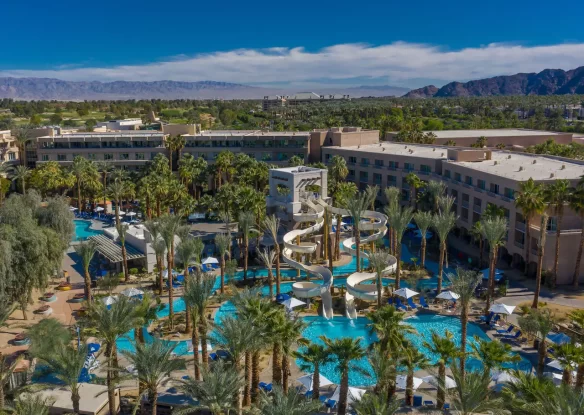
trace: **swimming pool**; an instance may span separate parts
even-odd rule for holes
[[[72,241],[86,240],[92,236],[103,234],[103,231],[99,230],[91,229],[92,222],[87,220],[73,220],[75,228],[75,232]]]
[[[304,317],[303,320],[309,324],[303,333],[303,337],[315,343],[322,344],[321,334],[330,339],[335,339],[344,337],[361,338],[361,344],[365,349],[376,340],[376,336],[370,334],[366,326],[369,320],[363,316],[353,320],[343,317],[336,317],[331,320],[316,317]],[[407,323],[416,329],[416,334],[406,334],[407,339],[418,349],[422,351],[429,359],[434,364],[439,358],[423,346],[424,341],[431,341],[432,330],[442,334],[447,330],[453,333],[456,345],[460,345],[461,331],[460,319],[453,317],[429,314],[420,314],[407,319]],[[359,371],[351,371],[349,375],[349,385],[354,386],[370,386],[376,384],[376,379],[365,375]],[[469,323],[467,327],[467,350],[471,351],[471,345],[476,343],[474,336],[488,340],[486,335],[477,324]],[[334,362],[321,367],[321,373],[334,383],[340,383],[340,375],[337,371]],[[372,369],[367,359],[363,359],[353,362],[366,372],[372,374]],[[483,366],[476,359],[468,359],[469,370],[479,369]],[[511,365],[520,369],[531,369],[531,364],[525,360]]]

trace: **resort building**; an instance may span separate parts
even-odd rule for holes
[[[16,140],[12,136],[10,130],[2,130],[0,133],[0,162],[4,162],[14,164],[18,163],[19,159],[19,149],[17,145]]]
[[[431,131],[436,137],[434,144],[439,145],[445,145],[450,142],[455,142],[454,146],[469,147],[476,143],[481,136],[487,139],[487,147],[495,147],[498,145],[504,145],[509,148],[522,148],[543,143],[552,138],[557,144],[568,144],[572,142],[572,133],[554,132],[543,131],[524,129],[484,129],[482,130],[445,130]],[[398,132],[388,132],[384,139],[388,141],[398,141]]]
[[[123,130],[138,130],[143,124],[141,118],[131,118],[133,119],[114,120],[110,120],[97,123],[96,128],[104,128],[106,132],[112,130],[116,131]]]
[[[349,171],[348,180],[356,183],[361,190],[368,185],[380,186],[379,203],[385,203],[383,189],[390,186],[402,188],[402,203],[410,205],[412,193],[404,178],[410,173],[416,173],[423,181],[436,180],[444,182],[448,188],[447,193],[456,199],[454,208],[458,218],[456,234],[470,242],[469,232],[490,203],[502,208],[509,223],[507,241],[499,257],[520,269],[526,261],[525,245],[526,241],[525,219],[515,204],[515,194],[519,189],[520,183],[532,178],[539,183],[551,183],[558,179],[567,179],[574,186],[584,173],[584,162],[515,152],[469,148],[452,148],[435,145],[418,145],[382,142],[376,144],[348,147],[334,146],[322,148],[322,162],[327,163],[336,155],[345,158]],[[559,267],[558,284],[566,284],[572,282],[582,226],[581,218],[566,206],[561,227],[561,258]],[[550,208],[545,251],[544,268],[550,271],[553,267],[557,221],[554,212]],[[537,248],[540,232],[540,218],[536,217],[531,222],[529,268],[531,274],[535,274],[537,258]],[[580,270],[580,279],[584,281],[584,263]]]
[[[264,96],[262,103],[262,107],[263,111],[275,110],[286,107],[293,107],[313,103],[317,103],[326,101],[343,100],[348,100],[350,99],[349,95],[330,94],[320,95],[313,92],[301,92],[294,95],[286,95]]]

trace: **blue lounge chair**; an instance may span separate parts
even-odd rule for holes
[[[230,354],[228,351],[224,350],[218,350],[217,352],[217,356],[222,359],[229,359],[231,355]]]
[[[408,298],[407,301],[408,305],[412,308],[410,309],[416,309],[419,307],[413,302],[412,298]]]
[[[499,314],[495,315],[493,319],[488,323],[491,327],[495,326],[495,325],[500,319],[501,318]]]
[[[326,407],[332,409],[336,407],[337,403],[337,401],[336,400],[328,399],[325,404]]]
[[[209,358],[213,361],[217,361],[219,358],[217,354],[215,353],[211,353],[209,356]]]
[[[505,334],[502,336],[506,339],[514,340],[518,339],[521,335],[522,334],[520,330],[514,333],[516,334],[507,333],[509,334]]]
[[[495,313],[491,312],[487,315],[489,316],[480,316],[480,320],[481,322],[490,323],[491,319],[493,318],[494,314]]]
[[[388,305],[393,305],[394,301],[393,302],[393,298],[390,297],[388,300]]]
[[[429,407],[433,407],[435,405],[433,401],[431,400],[425,400],[427,401],[423,401],[423,406]]]
[[[450,404],[448,403],[444,403],[443,408],[445,410],[449,410],[450,408]]]
[[[272,383],[270,383],[266,385],[261,389],[264,390],[266,392],[272,392],[273,388],[273,387]]]
[[[413,405],[414,407],[418,407],[422,406],[422,399],[423,399],[421,395],[414,395],[413,398]]]
[[[514,325],[510,325],[506,330],[504,329],[499,329],[495,332],[500,335],[504,335],[512,332],[514,328]]]
[[[395,301],[395,307],[399,310],[407,311],[407,307],[403,304],[399,298],[396,298]]]
[[[420,305],[424,308],[429,309],[429,306],[426,301],[424,297],[420,297],[419,300]]]

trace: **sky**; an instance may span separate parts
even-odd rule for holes
[[[138,2],[104,0],[100,2],[20,0],[4,0],[1,5],[4,39],[0,53],[0,76],[29,77],[46,77],[77,81],[154,80],[199,81],[209,80],[264,86],[307,88],[322,86],[392,85],[414,88],[432,83],[439,86],[454,80],[461,81],[522,72],[537,72],[547,68],[571,69],[584,65],[584,33],[581,29],[584,2],[573,2],[561,9],[548,1],[536,0],[473,2],[459,0],[437,1],[397,1],[297,0],[290,2],[256,1],[196,1],[178,0],[167,2],[145,0]]]

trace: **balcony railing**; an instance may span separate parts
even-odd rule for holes
[[[419,171],[418,173],[421,175],[426,175],[424,176],[430,175],[430,172],[424,171]]]
[[[525,223],[517,221],[516,220],[515,229],[520,231],[524,233],[525,233],[526,226]]]
[[[524,244],[518,241],[514,241],[514,245],[519,248],[523,249],[524,248]]]
[[[508,202],[512,202],[515,200],[512,198],[510,198],[506,196],[501,195],[503,196],[500,196],[500,198],[504,201]]]
[[[462,203],[462,207],[464,208],[468,208],[469,206],[469,201],[467,201],[463,200]]]
[[[470,189],[473,189],[473,186],[467,183],[465,183],[464,182],[463,187]]]
[[[475,213],[482,214],[482,210],[481,206],[475,205],[473,205],[473,212]]]
[[[497,194],[493,192],[489,191],[487,191],[487,194],[492,197],[497,197]]]
[[[376,169],[383,169],[384,167],[383,165],[379,165],[375,164],[374,167]]]

